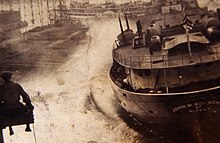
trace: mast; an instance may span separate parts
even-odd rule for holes
[[[122,36],[123,41],[125,41],[125,37],[123,28],[120,16],[119,17],[119,22]]]
[[[127,30],[130,30],[130,28],[127,16],[125,13],[126,24],[127,26]]]

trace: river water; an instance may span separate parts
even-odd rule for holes
[[[112,143],[124,143],[135,142],[132,137],[135,132],[127,127],[127,126],[118,116],[116,112],[118,105],[114,98],[111,88],[108,75],[109,69],[111,66],[112,60],[111,56],[112,44],[120,29],[118,26],[117,18],[110,19],[85,20],[83,23],[89,27],[89,31],[87,32],[87,36],[78,46],[74,45],[71,47],[76,49],[69,61],[68,61],[61,67],[55,71],[52,72],[44,71],[27,75],[20,82],[30,95],[35,108],[34,114],[35,116],[35,122],[32,133],[24,133],[24,127],[14,127],[15,135],[10,137],[7,130],[4,130],[5,142],[20,143],[31,143],[36,141],[39,143],[50,143],[54,142],[59,143],[85,143],[89,142]]]

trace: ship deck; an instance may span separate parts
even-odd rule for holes
[[[114,48],[113,51],[113,57],[117,62],[126,67],[136,69],[158,69],[171,68],[187,66],[199,64],[212,62],[220,60],[220,42],[216,42],[209,45],[209,50],[196,52],[192,52],[192,56],[187,52],[185,53],[168,55],[168,51],[166,50],[154,51],[152,56],[150,53],[149,48],[144,47],[134,49],[132,45],[131,45],[124,47]]]

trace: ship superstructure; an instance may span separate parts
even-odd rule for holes
[[[175,121],[183,120],[187,122],[203,114],[217,116],[220,111],[220,98],[219,94],[220,90],[220,38],[220,23],[219,19],[220,13],[211,15],[198,8],[196,1],[185,2],[184,4],[177,1],[167,1],[161,5],[162,14],[155,19],[145,28],[141,21],[137,21],[137,32],[133,32],[130,28],[126,14],[125,16],[127,27],[126,31],[123,29],[121,19],[119,18],[121,32],[118,36],[112,53],[114,61],[110,73],[113,89],[120,105],[139,120],[147,123],[152,122]],[[196,14],[191,11],[193,7],[197,7]]]

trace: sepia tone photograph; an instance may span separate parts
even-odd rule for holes
[[[0,112],[0,143],[220,143],[220,81],[220,40],[220,0],[0,0]]]

